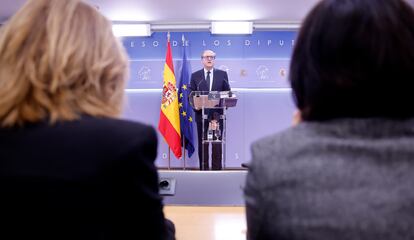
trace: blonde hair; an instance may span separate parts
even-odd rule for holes
[[[33,122],[48,120],[52,123],[57,121],[78,119],[82,114],[100,117],[115,117],[121,113],[124,90],[124,85],[128,71],[128,64],[126,55],[124,50],[112,33],[111,23],[94,8],[79,0],[29,0],[0,30],[0,125],[4,127],[22,125],[27,122]]]

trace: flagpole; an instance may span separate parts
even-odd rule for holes
[[[182,151],[184,156],[183,159],[183,169],[186,170],[186,161],[185,146],[185,137],[182,137],[182,143],[183,149]],[[182,34],[182,40],[184,48],[186,46],[184,45],[185,41],[184,34]],[[184,63],[185,62],[181,63],[184,64]]]
[[[171,170],[171,165],[170,161],[171,155],[170,151],[171,149],[169,145],[168,152],[168,170]],[[170,42],[170,33],[168,30],[167,37],[167,41]]]
[[[170,157],[171,157],[170,150],[170,146],[168,149],[168,170],[171,170]]]
[[[183,170],[186,170],[186,161],[185,146],[185,139],[183,136],[182,140],[182,144],[183,148],[182,146],[183,158]]]

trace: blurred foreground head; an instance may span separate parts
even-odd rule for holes
[[[414,13],[412,8],[402,0],[322,0],[307,16],[300,30],[291,61],[290,79],[296,104],[301,113],[302,119],[306,121],[322,121],[337,118],[385,118],[402,119],[414,117]]]
[[[112,33],[111,23],[94,8],[79,0],[30,0],[0,29],[0,126],[10,126],[21,125],[27,122],[35,122],[43,120],[52,122],[77,119],[83,114],[99,117],[115,117],[120,114],[122,106],[124,83],[127,77],[127,58],[124,50]]]

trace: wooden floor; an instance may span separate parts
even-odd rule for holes
[[[244,207],[217,207],[195,206],[164,206],[164,212],[166,217],[174,222],[176,229],[176,240],[246,240],[246,228],[245,211]]]

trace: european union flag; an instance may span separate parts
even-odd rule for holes
[[[194,146],[193,131],[193,110],[189,102],[189,88],[191,72],[190,71],[190,65],[187,59],[187,55],[186,53],[187,49],[184,45],[182,66],[178,92],[179,96],[180,122],[181,128],[181,136],[184,140],[185,148],[188,152],[188,156],[191,157],[195,150]],[[183,37],[183,43],[184,41],[184,35]]]

